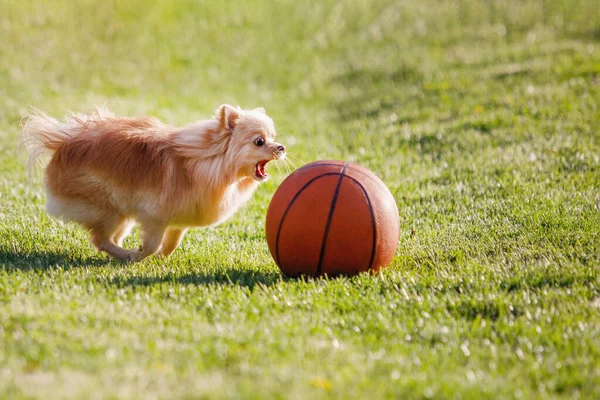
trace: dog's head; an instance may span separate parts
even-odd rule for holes
[[[217,117],[220,123],[221,130],[230,135],[227,148],[230,161],[236,169],[237,178],[250,176],[258,181],[265,181],[268,177],[264,167],[270,160],[280,160],[285,158],[286,154],[285,146],[275,141],[276,131],[272,119],[267,116],[263,108],[257,108],[253,110],[244,110],[225,104],[217,109]]]

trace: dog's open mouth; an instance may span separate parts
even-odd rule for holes
[[[258,180],[262,180],[266,179],[268,175],[267,174],[265,170],[265,167],[268,162],[268,160],[261,160],[263,161],[259,161],[256,165],[255,172],[255,176]]]

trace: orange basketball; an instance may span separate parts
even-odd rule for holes
[[[382,181],[369,170],[356,164],[340,161],[317,161],[301,167],[284,180],[276,192],[268,208],[266,222],[266,234],[270,251],[275,261],[285,275],[290,276],[353,275],[363,271],[378,271],[389,264],[396,250],[399,236],[399,222],[397,206],[391,193]]]

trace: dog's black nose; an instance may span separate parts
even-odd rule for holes
[[[285,146],[281,145],[280,144],[277,148],[278,151],[283,152],[285,151]]]

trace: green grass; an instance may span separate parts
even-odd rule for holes
[[[479,1],[362,1],[280,2],[138,1],[1,1],[0,7],[0,398],[559,398],[600,398],[600,15],[597,0]],[[28,180],[17,147],[20,120],[31,105],[60,116],[68,110],[84,112],[103,102],[120,115],[154,115],[176,125],[207,117],[223,102],[268,109],[290,153],[305,161],[338,157],[368,166],[385,181],[397,200],[402,223],[399,247],[391,266],[378,276],[294,281],[282,278],[267,249],[263,220],[270,198],[285,175],[270,166],[272,178],[234,218],[216,229],[193,230],[173,256],[123,266],[92,250],[84,231],[73,225],[63,225],[45,215],[41,179]]]

